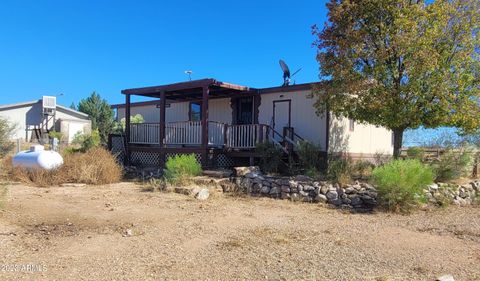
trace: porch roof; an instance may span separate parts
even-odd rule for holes
[[[135,95],[149,97],[159,98],[161,92],[165,92],[165,96],[167,100],[184,100],[197,99],[202,97],[204,87],[209,87],[209,96],[216,97],[249,91],[255,89],[231,83],[222,82],[211,78],[207,79],[203,79],[184,82],[163,85],[129,89],[121,90],[122,94]]]

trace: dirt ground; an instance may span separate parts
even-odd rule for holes
[[[244,198],[218,194],[203,202],[177,193],[142,192],[140,186],[130,183],[105,186],[36,188],[19,185],[8,186],[6,206],[0,212],[0,280],[379,280],[433,280],[443,274],[452,274],[456,280],[480,280],[480,208],[466,207],[451,207],[441,210],[421,211],[409,216],[382,213],[366,214],[352,214],[314,204],[298,203],[268,199]],[[24,265],[31,265],[30,270]]]

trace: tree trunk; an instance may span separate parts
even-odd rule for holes
[[[400,156],[402,146],[403,142],[403,134],[405,129],[399,128],[395,129],[393,129],[393,147],[394,145],[393,155],[394,159],[398,159]]]

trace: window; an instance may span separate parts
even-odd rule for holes
[[[253,98],[248,97],[250,98],[241,98],[237,100],[237,110],[236,123],[239,124],[252,124],[253,122]]]
[[[355,123],[353,119],[349,119],[349,131],[352,132],[354,131]]]
[[[189,120],[192,121],[200,121],[202,118],[201,113],[202,115],[202,110],[201,103],[197,102],[192,102],[190,103],[189,114]]]

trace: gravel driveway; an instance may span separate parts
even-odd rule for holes
[[[92,187],[66,187],[38,188],[15,185],[9,187],[6,207],[0,214],[0,280],[267,280],[432,280],[443,274],[452,274],[456,280],[480,280],[480,208],[468,207],[421,211],[409,216],[382,213],[366,214],[351,214],[314,204],[298,203],[277,200],[236,197],[217,194],[203,202],[176,193],[142,192],[139,186],[129,183]]]

